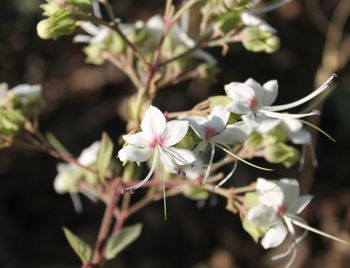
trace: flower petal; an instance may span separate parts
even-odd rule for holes
[[[215,105],[212,111],[208,117],[208,122],[204,125],[207,127],[209,127],[216,130],[216,132],[221,132],[225,127],[229,118],[230,114],[225,107],[226,106],[218,105],[216,107]]]
[[[283,119],[283,126],[289,131],[287,132],[292,132],[297,131],[301,129],[302,129],[303,125],[300,121],[300,120],[295,119],[291,118],[287,118]]]
[[[280,187],[280,185],[275,183],[276,182],[266,180],[262,178],[258,178],[256,188],[259,195],[260,200],[262,204],[272,207],[277,211],[283,203],[284,199],[284,193]]]
[[[229,84],[225,85],[225,91],[228,96],[229,97],[233,100],[240,102],[246,102],[255,97],[256,97],[255,94],[254,90],[248,85],[244,83],[236,82],[232,82]]]
[[[257,100],[257,108],[259,108],[264,105],[264,99],[265,91],[263,87],[258,82],[251,78],[249,78],[243,83],[245,84],[251,88],[254,92],[255,99]]]
[[[118,152],[118,156],[119,158],[122,162],[127,160],[129,161],[138,162],[142,162],[147,161],[150,157],[154,150],[155,149],[145,148],[139,148],[135,146],[132,145],[128,145],[124,147]]]
[[[271,130],[279,125],[282,121],[282,119],[272,118],[261,115],[262,116],[258,116],[256,120],[260,122],[260,124],[256,127],[256,131],[257,131],[262,134],[266,134]]]
[[[278,246],[283,242],[286,237],[288,233],[287,229],[282,220],[278,219],[276,223],[267,231],[261,241],[262,246],[266,249],[273,248]]]
[[[162,148],[159,150],[160,154],[159,158],[165,171],[168,172],[176,174],[177,172],[177,167],[176,165],[169,156],[169,155],[165,153],[164,148]]]
[[[219,134],[213,138],[213,141],[216,142],[227,145],[236,144],[242,143],[248,138],[252,131],[252,128],[250,127],[242,121],[241,121],[234,124],[227,125],[225,129]]]
[[[182,140],[186,134],[188,130],[188,121],[186,121],[175,120],[167,123],[166,128],[162,136],[164,140],[164,146],[168,147],[176,144]]]
[[[311,136],[310,132],[305,129],[301,129],[298,131],[288,133],[288,137],[292,143],[297,144],[302,144],[304,145],[311,144]]]
[[[278,93],[278,84],[277,80],[270,80],[263,84],[264,93],[262,101],[261,106],[269,106],[272,104],[273,104],[277,97]]]
[[[250,110],[248,102],[239,101],[237,100],[232,100],[226,107],[226,108],[229,112],[237,114],[247,114],[252,110]]]
[[[166,121],[165,117],[161,111],[157,108],[151,105],[145,112],[144,117],[142,120],[141,124],[141,128],[144,134],[145,139],[149,141],[151,141],[156,137],[161,136],[166,127]]]
[[[302,212],[305,207],[309,204],[313,197],[312,195],[303,195],[294,202],[293,205],[288,208],[288,212],[296,215]]]
[[[95,142],[87,148],[82,151],[78,159],[78,162],[83,165],[86,166],[88,166],[96,162],[99,149],[100,149],[100,141],[97,141]]]
[[[249,209],[249,210],[247,214],[247,217],[249,221],[258,227],[269,227],[274,224],[274,223],[277,219],[277,215],[275,210],[271,207],[266,206],[263,204],[258,204]]]
[[[299,197],[299,184],[297,180],[295,179],[289,179],[283,178],[278,181],[278,185],[281,189],[283,192],[284,196],[284,200],[283,204],[287,206],[287,208],[288,208],[293,205],[293,204]]]
[[[123,138],[128,144],[137,146],[138,147],[147,148],[152,141],[151,140],[147,141],[145,136],[143,132],[137,132],[139,133],[124,135],[122,136]]]
[[[181,119],[188,121],[189,123],[189,124],[195,132],[201,139],[205,139],[205,137],[204,124],[209,121],[204,117],[200,116],[188,116]]]
[[[188,165],[196,161],[196,157],[195,156],[191,151],[183,149],[172,147],[164,147],[161,149],[164,154],[168,155],[171,160],[177,165],[181,166],[186,165]]]

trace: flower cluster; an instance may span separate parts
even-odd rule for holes
[[[80,192],[92,200],[96,200],[95,194],[88,191],[91,189],[95,189],[99,182],[97,175],[87,171],[86,168],[92,168],[96,167],[97,156],[101,146],[100,142],[96,141],[87,148],[83,150],[77,160],[77,163],[58,163],[57,168],[58,173],[54,181],[54,188],[56,192],[60,194],[69,193],[72,199],[74,207],[79,213],[81,210],[81,204],[77,194]]]
[[[204,169],[203,161],[201,157],[208,147],[210,152],[210,157],[202,183],[205,184],[210,174],[216,147],[239,160],[256,167],[233,152],[233,146],[242,144],[247,140],[247,146],[251,146],[255,156],[264,156],[271,163],[284,163],[287,167],[295,163],[299,155],[295,149],[283,143],[287,138],[295,144],[310,144],[310,134],[303,127],[302,123],[296,119],[320,113],[315,111],[304,114],[298,114],[278,113],[278,111],[295,107],[309,100],[327,89],[334,76],[332,76],[326,83],[313,93],[297,101],[285,105],[271,106],[278,96],[278,85],[276,80],[267,81],[263,86],[251,78],[243,83],[233,82],[225,86],[227,97],[223,100],[228,104],[224,105],[216,104],[208,116],[191,115],[183,116],[176,120],[167,123],[165,117],[160,110],[153,106],[148,107],[141,123],[141,132],[134,134],[123,135],[127,145],[119,151],[118,156],[121,161],[144,162],[153,157],[151,168],[147,176],[139,184],[126,188],[126,190],[134,190],[140,187],[151,178],[158,163],[161,162],[166,172],[182,174],[178,171],[187,169],[190,164],[198,167],[199,162]],[[176,147],[186,136],[189,125],[199,138],[195,144],[193,152]],[[263,141],[262,136],[260,142],[251,142],[252,132],[266,134],[277,128],[283,128],[274,138],[269,137]],[[232,169],[219,185],[231,177],[236,167],[237,161]],[[264,154],[260,155],[263,147]],[[231,114],[233,117],[229,121]]]

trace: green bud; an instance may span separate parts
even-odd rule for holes
[[[201,187],[193,185],[186,185],[183,192],[184,196],[192,200],[204,200],[208,198],[210,193]]]
[[[249,192],[244,195],[244,200],[243,202],[244,208],[248,210],[254,206],[260,203],[259,196],[257,193],[258,192]]]
[[[125,44],[123,40],[118,34],[114,33],[106,40],[107,49],[114,55],[117,55],[122,53],[123,52],[125,48]]]
[[[275,163],[280,163],[284,165],[286,167],[290,167],[295,164],[298,160],[300,155],[298,150],[281,142],[277,142],[279,143],[268,145],[264,150],[264,154],[265,158],[268,162]]]
[[[236,28],[240,21],[240,17],[238,13],[233,12],[229,12],[219,16],[215,21],[214,26],[214,31],[219,34],[224,35],[233,30]]]
[[[142,167],[138,166],[135,162],[129,162],[125,165],[122,178],[123,179],[123,183],[125,183],[129,182],[138,178],[140,178],[142,169],[140,168]]]
[[[192,150],[198,145],[201,140],[198,136],[193,130],[192,128],[188,128],[188,131],[185,136],[180,142],[176,144],[176,147],[179,148],[183,149]]]
[[[271,32],[263,31],[258,27],[250,26],[252,27],[246,27],[242,32],[241,37],[243,45],[247,50],[254,52],[261,52],[272,53],[278,50],[280,46],[280,43],[279,38],[272,33]]]
[[[8,92],[8,100],[11,104],[12,108],[16,109],[21,111],[23,115],[28,116],[36,113],[43,105],[42,90],[40,85],[32,85],[24,84],[22,85],[18,85]]]
[[[250,234],[250,236],[255,240],[253,241],[258,242],[259,238],[264,235],[267,230],[267,228],[258,227],[252,223],[245,217],[243,221],[243,227],[246,232]],[[259,196],[257,192],[249,192],[245,194],[243,204],[244,207],[247,211],[256,205],[260,203]]]
[[[264,136],[264,144],[266,145],[273,144],[279,142],[284,142],[286,141],[288,137],[288,133],[283,128],[279,127],[276,127],[270,131],[269,132],[265,138]]]
[[[91,44],[83,48],[83,52],[85,53],[86,57],[86,62],[92,64],[98,65],[102,65],[105,61],[105,60],[102,56],[102,54],[105,50],[106,52],[106,45],[102,43],[93,43],[95,44]]]
[[[74,6],[79,9],[79,11],[88,13],[92,11],[92,4],[91,0],[66,0],[66,2]]]
[[[45,20],[41,20],[37,25],[37,33],[40,38],[45,39],[53,39],[53,37],[51,33],[51,24],[50,19],[43,19]]]
[[[225,95],[216,95],[218,96],[213,96],[208,98],[208,100],[210,104],[210,108],[213,108],[214,106],[221,105],[225,106],[232,101],[231,100],[231,99]]]
[[[231,10],[238,11],[242,11],[247,8],[247,6],[253,1],[251,0],[223,0],[226,7]]]
[[[16,110],[6,110],[2,108],[0,108],[0,131],[1,135],[6,136],[12,136],[16,134],[23,128],[25,121],[25,119],[23,115],[20,111]]]
[[[261,237],[265,234],[268,229],[269,228],[258,227],[249,221],[247,217],[245,217],[242,223],[244,229],[254,240],[257,243],[260,237]]]
[[[211,84],[216,82],[216,78],[217,74],[221,71],[213,64],[207,63],[203,63],[197,66],[198,79],[200,79],[203,83],[207,84]]]
[[[141,95],[143,96],[141,98],[138,92],[137,94],[132,95],[129,99],[127,106],[127,108],[128,118],[135,121],[140,121],[139,119],[143,118],[143,114],[144,112],[150,105],[151,104],[149,99],[147,95],[145,94]]]

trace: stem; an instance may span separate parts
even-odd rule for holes
[[[174,15],[171,20],[171,24],[175,23],[182,15],[185,11],[189,9],[195,4],[200,1],[198,0],[190,0],[184,4]]]
[[[142,52],[133,44],[121,30],[119,27],[118,23],[115,21],[113,21],[109,23],[105,21],[102,19],[89,15],[79,13],[75,15],[76,19],[78,20],[89,21],[95,24],[103,25],[108,27],[116,32],[123,40],[133,51],[134,53],[140,60],[145,66],[149,66],[149,64]]]
[[[112,186],[112,190],[111,197],[107,206],[104,214],[99,232],[95,245],[92,259],[90,264],[88,264],[92,267],[100,267],[104,259],[104,246],[110,230],[111,225],[113,218],[113,214],[115,206],[120,196],[121,189],[120,185],[118,185],[119,180],[115,180],[111,185]]]

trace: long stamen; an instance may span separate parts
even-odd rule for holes
[[[336,241],[344,244],[348,246],[350,246],[350,242],[334,236],[321,231],[310,226],[305,223],[304,222],[302,219],[294,215],[290,214],[288,214],[288,218],[290,218],[291,222],[296,225],[309,231],[320,235],[325,237]]]
[[[284,219],[284,221],[287,226],[289,232],[291,236],[293,248],[292,246],[292,255],[291,257],[285,266],[287,268],[291,267],[296,257],[297,252],[296,241],[296,237],[295,230],[289,218],[287,217],[283,217]]]
[[[320,115],[320,111],[318,110],[313,110],[312,112],[308,113],[299,114],[295,114],[281,113],[269,111],[261,109],[260,112],[265,115],[269,117],[271,117],[281,119],[290,119],[288,118],[296,119],[311,116],[316,115]]]
[[[273,261],[281,259],[289,255],[295,246],[297,246],[301,241],[305,239],[305,238],[308,233],[307,229],[306,231],[305,229],[302,234],[298,237],[295,239],[295,243],[292,243],[287,250],[283,253],[274,256],[270,259]]]
[[[225,177],[226,178],[224,178],[215,186],[215,190],[221,186],[233,175],[236,170],[238,163],[238,161],[235,161],[232,169]]]
[[[312,128],[316,129],[318,131],[322,134],[329,139],[334,142],[336,142],[336,140],[329,134],[317,126],[309,122],[304,120],[299,120],[303,123],[307,125]]]
[[[226,146],[221,144],[216,143],[216,147],[217,146],[230,155],[234,157],[240,161],[246,164],[255,168],[267,171],[273,171],[274,169],[265,168],[251,163],[247,161],[235,154],[231,152],[229,148],[226,148]]]
[[[276,1],[278,2],[269,5],[264,8],[261,9],[256,11],[251,12],[252,14],[257,15],[263,14],[269,12],[278,8],[281,6],[285,5],[286,4],[292,0],[282,0],[280,1]]]
[[[211,169],[214,157],[215,151],[215,144],[212,142],[210,142],[211,150],[210,161],[209,159],[208,167],[207,167],[205,175],[202,182],[202,185],[205,185],[210,174]]]
[[[303,98],[294,102],[282,105],[270,106],[263,107],[263,109],[265,109],[271,111],[278,111],[285,110],[296,107],[312,99],[323,92],[325,90],[329,88],[331,88],[331,84],[333,80],[337,77],[336,74],[332,74],[332,76],[322,85],[319,88]]]
[[[140,182],[133,186],[128,187],[123,189],[122,191],[132,191],[136,190],[145,184],[150,178],[154,172],[156,165],[158,161],[158,148],[156,148],[154,153],[152,165],[150,170],[146,177]]]

